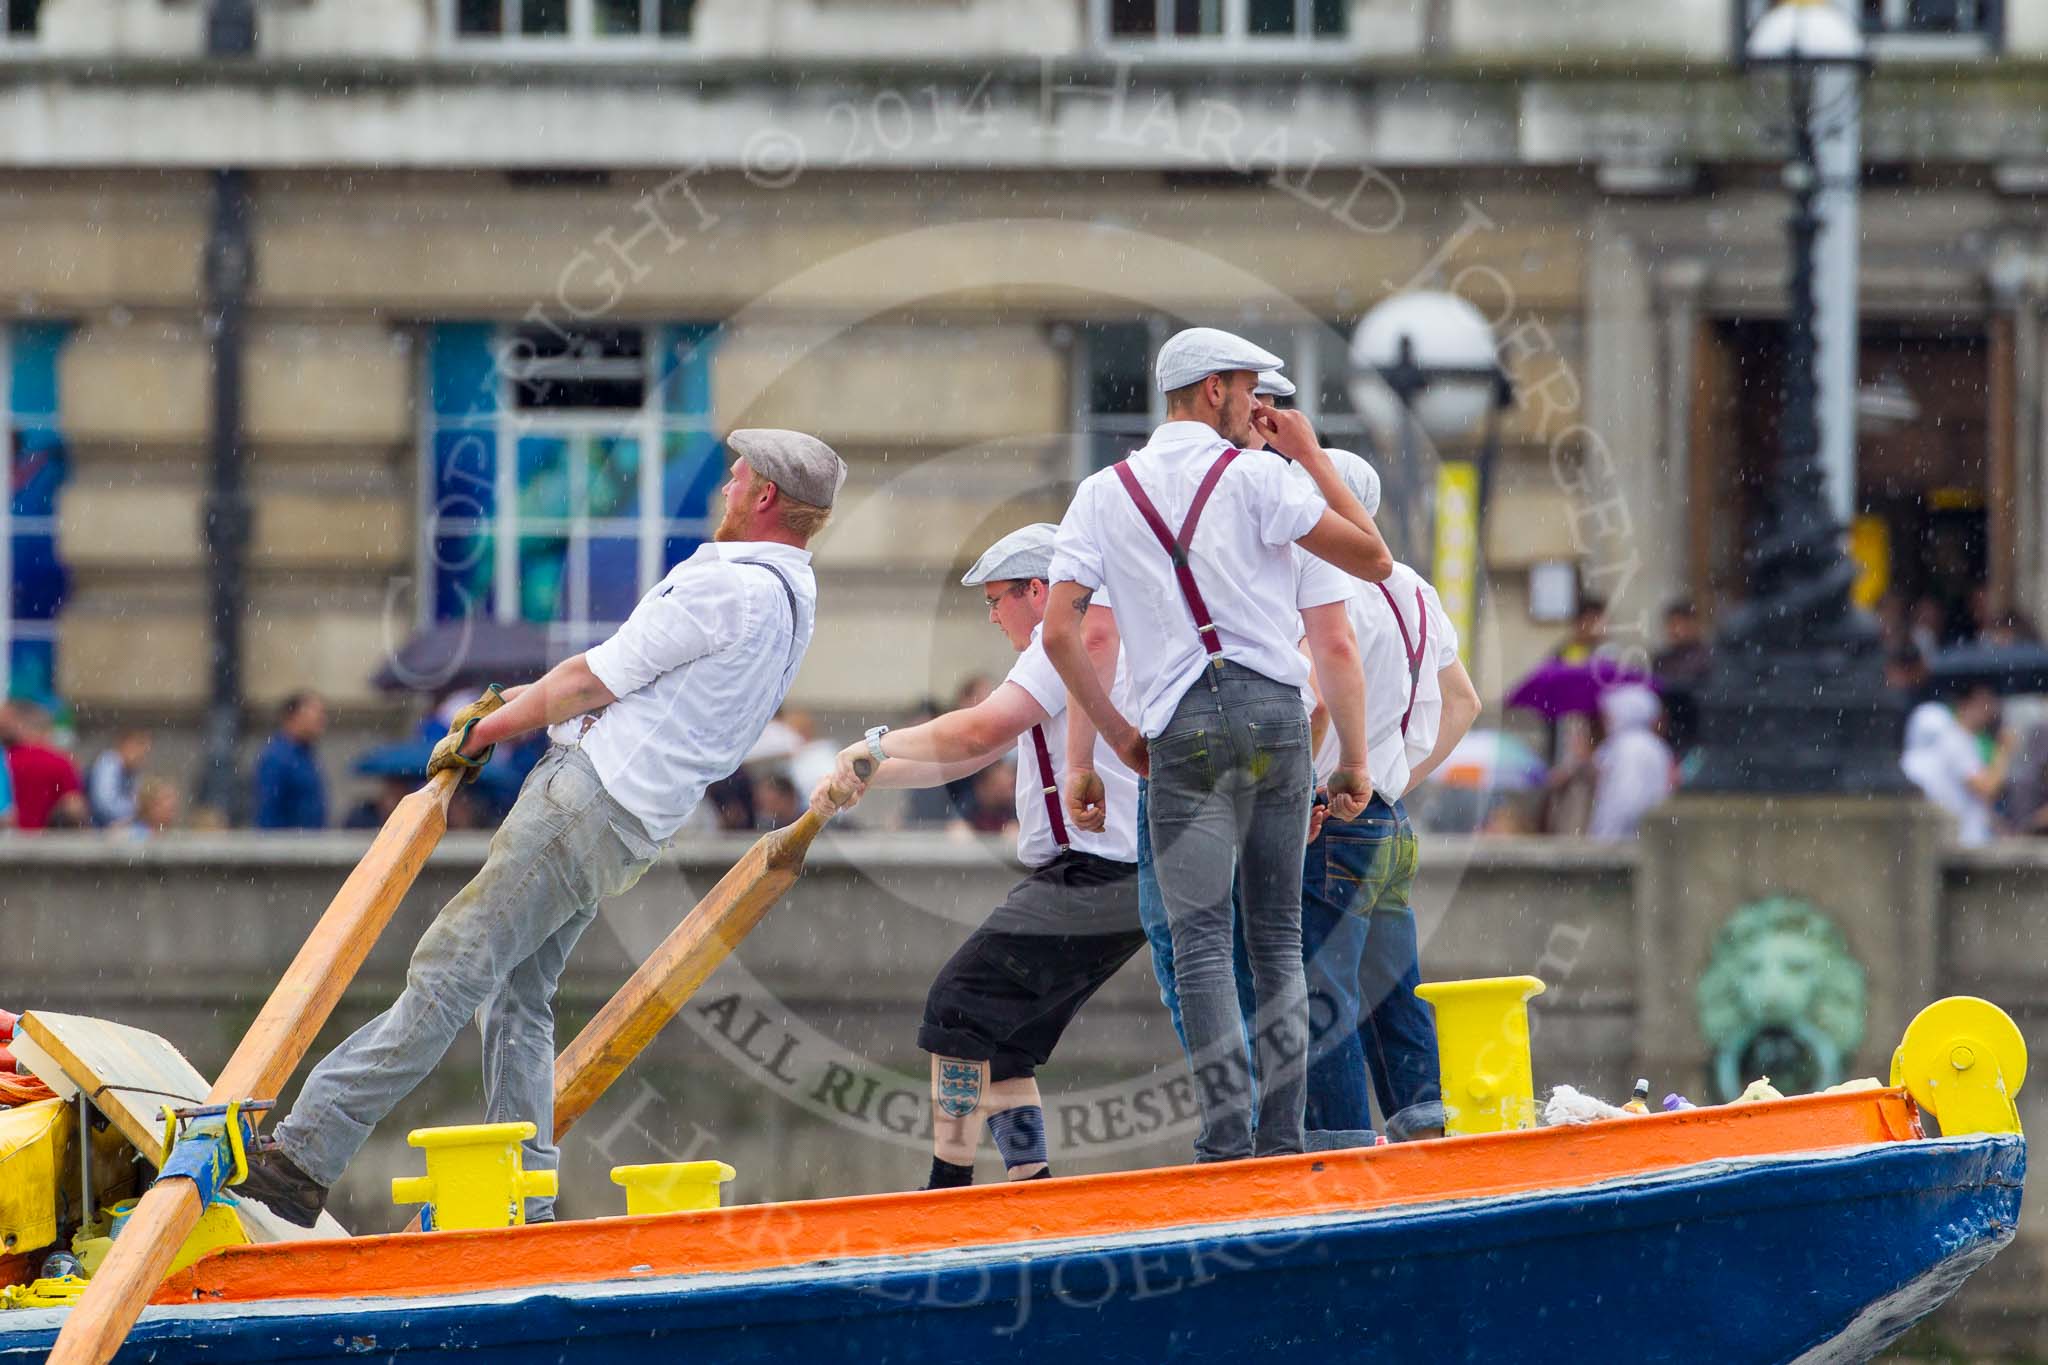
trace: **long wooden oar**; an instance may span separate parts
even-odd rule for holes
[[[554,1139],[558,1141],[647,1046],[799,877],[809,848],[826,821],[808,809],[796,822],[765,834],[697,904],[558,1057],[555,1079]],[[864,759],[855,766],[864,781],[870,767]]]
[[[278,1095],[447,828],[447,807],[460,775],[449,770],[403,799],[324,913],[208,1094],[212,1105]],[[137,1205],[63,1328],[50,1358],[51,1365],[102,1365],[115,1355],[204,1209],[203,1195],[193,1178],[160,1177]]]
[[[799,877],[810,847],[826,820],[808,809],[795,823],[765,834],[694,907],[558,1057],[555,1078],[554,1140],[558,1141],[626,1069]],[[865,781],[873,766],[862,759],[855,764],[856,773]],[[417,1213],[403,1231],[420,1232],[423,1221]]]

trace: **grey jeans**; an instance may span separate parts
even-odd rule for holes
[[[638,820],[608,795],[588,758],[579,749],[552,747],[529,777],[493,840],[484,867],[442,910],[415,948],[404,989],[392,1007],[359,1029],[316,1066],[276,1135],[284,1154],[320,1183],[332,1186],[381,1120],[437,1066],[465,1023],[475,1017],[483,1037],[486,1122],[533,1121],[538,1134],[523,1145],[526,1169],[554,1169],[559,1157],[552,1140],[555,1050],[552,1002],[566,959],[603,900],[629,889],[661,852]],[[530,1199],[528,1218],[550,1216],[552,1199]]]
[[[1148,822],[1157,879],[1171,928],[1176,983],[1201,1116],[1196,1152],[1203,1162],[1253,1156],[1252,1094],[1233,963],[1233,878],[1237,885],[1256,997],[1257,1156],[1302,1151],[1309,1014],[1301,950],[1301,883],[1312,782],[1308,721],[1300,691],[1228,661],[1190,687],[1166,726],[1149,744]]]

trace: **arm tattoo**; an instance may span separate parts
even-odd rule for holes
[[[1093,591],[1082,593],[1075,601],[1075,611],[1077,615],[1085,615],[1092,603]]]

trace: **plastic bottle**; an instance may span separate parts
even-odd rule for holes
[[[1645,1115],[1649,1114],[1649,1082],[1647,1078],[1639,1078],[1635,1083],[1630,1100],[1622,1106],[1624,1111],[1632,1114]]]

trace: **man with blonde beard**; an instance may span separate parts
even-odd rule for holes
[[[527,780],[477,876],[446,905],[417,945],[400,998],[316,1065],[277,1134],[277,1149],[251,1157],[249,1179],[238,1189],[300,1226],[313,1226],[331,1187],[381,1120],[425,1078],[472,1017],[483,1031],[486,1122],[531,1121],[539,1132],[523,1146],[526,1169],[553,1169],[553,994],[570,952],[603,901],[632,887],[696,806],[706,786],[735,769],[786,696],[812,636],[817,595],[807,543],[824,527],[847,467],[824,442],[796,432],[743,428],[725,440],[733,459],[715,537],[648,591],[615,636],[524,687],[509,688],[499,709],[466,708],[434,753],[428,774],[455,768],[472,777],[498,744],[546,726],[554,744]],[[553,1199],[528,1199],[527,1221],[551,1219]]]

